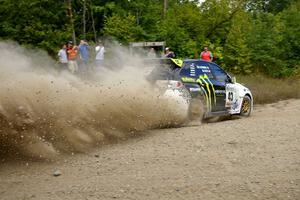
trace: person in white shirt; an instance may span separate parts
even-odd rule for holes
[[[95,48],[96,55],[95,60],[96,68],[98,68],[102,66],[103,66],[104,62],[104,57],[105,49],[102,43],[103,42],[98,42],[98,44]]]
[[[62,50],[61,48],[58,53],[59,61],[59,62],[61,66],[62,70],[67,70],[68,68],[68,61],[66,49],[66,45],[65,44],[62,46]]]

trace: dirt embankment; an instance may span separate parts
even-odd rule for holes
[[[300,134],[300,100],[291,100],[257,107],[251,118],[224,121],[197,126],[147,131],[144,135],[122,142],[95,149],[89,153],[63,157],[57,161],[51,163],[41,162],[34,162],[0,163],[0,195],[2,200],[21,199],[110,199],[228,199],[280,199],[284,200],[289,199],[296,200],[300,199]],[[55,170],[59,170],[61,175],[56,177],[52,175]]]

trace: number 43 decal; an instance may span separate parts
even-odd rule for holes
[[[228,92],[228,99],[229,101],[233,101],[233,92]]]

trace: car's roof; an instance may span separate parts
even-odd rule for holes
[[[212,62],[200,59],[185,59],[182,61],[186,62],[199,61],[208,63],[212,63]]]
[[[163,61],[172,60],[172,58],[146,58],[143,60],[148,61]],[[180,59],[178,60],[187,61],[200,61],[210,63],[212,62],[200,59]]]
[[[175,66],[180,67],[178,68],[183,67],[182,63],[197,62],[201,62],[202,64],[207,63],[214,63],[212,62],[200,59],[180,59],[164,58],[148,58],[143,60],[145,61],[143,62],[151,64],[153,63],[170,64],[174,67]],[[181,65],[180,63],[181,61]]]

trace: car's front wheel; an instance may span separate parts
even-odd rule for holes
[[[250,115],[252,111],[252,104],[253,106],[251,98],[249,96],[245,96],[243,99],[241,108],[240,115],[242,117],[246,117],[250,116]]]

